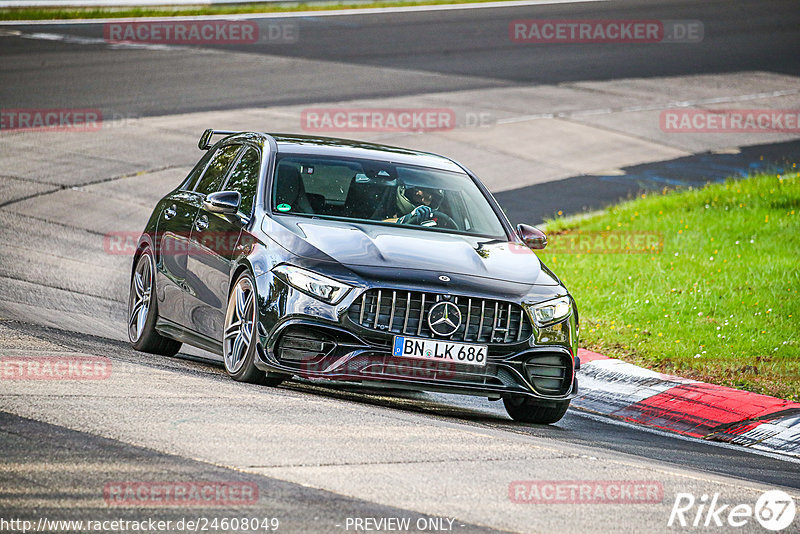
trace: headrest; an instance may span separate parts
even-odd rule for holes
[[[275,201],[275,205],[284,204],[294,205],[301,194],[304,190],[302,179],[298,169],[292,165],[282,165],[278,166]]]

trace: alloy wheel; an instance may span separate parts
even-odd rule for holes
[[[256,320],[255,294],[251,280],[246,276],[239,279],[236,284],[229,300],[226,316],[223,343],[223,352],[225,365],[228,372],[234,375],[241,369],[254,342],[253,338],[255,330]]]
[[[150,308],[151,295],[152,289],[152,273],[151,258],[150,254],[144,253],[140,258],[136,266],[131,283],[131,289],[129,301],[129,316],[128,325],[129,337],[132,342],[138,341],[143,332]]]

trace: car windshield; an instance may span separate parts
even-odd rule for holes
[[[506,240],[504,228],[487,200],[469,176],[462,173],[370,160],[285,155],[278,158],[272,195],[272,209],[281,214],[311,215],[317,217],[404,226],[433,231],[467,234]]]

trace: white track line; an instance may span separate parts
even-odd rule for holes
[[[0,0],[0,8],[41,7],[79,8],[84,7],[126,7],[157,6],[161,7],[168,6],[182,5],[195,6],[207,6],[242,3],[242,0]],[[260,2],[271,3],[277,3],[284,0],[259,0]]]
[[[0,21],[0,26],[37,25],[61,25],[100,24],[108,22],[157,21],[183,21],[232,20],[248,20],[278,18],[309,18],[339,16],[347,16],[402,13],[500,8],[597,2],[606,2],[610,0],[521,0],[519,1],[507,1],[458,4],[427,5],[400,7],[368,8],[333,10],[319,10],[277,13],[247,13],[219,15],[160,17],[139,17],[95,19],[70,19],[48,20],[12,21]]]
[[[0,29],[0,37],[7,36],[11,36],[26,39],[57,41],[70,44],[89,45],[104,45],[112,49],[141,49],[165,51],[174,50],[190,51],[199,52],[204,54],[225,53],[230,51],[213,48],[205,48],[198,46],[129,42],[112,42],[108,41],[103,38],[93,37],[85,37],[73,35],[49,33],[44,32],[26,33],[15,30],[6,30]]]

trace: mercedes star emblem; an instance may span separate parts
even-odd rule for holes
[[[434,334],[445,337],[450,336],[457,331],[461,323],[461,313],[458,307],[454,303],[443,301],[437,303],[431,307],[428,316],[428,323],[431,330]]]

